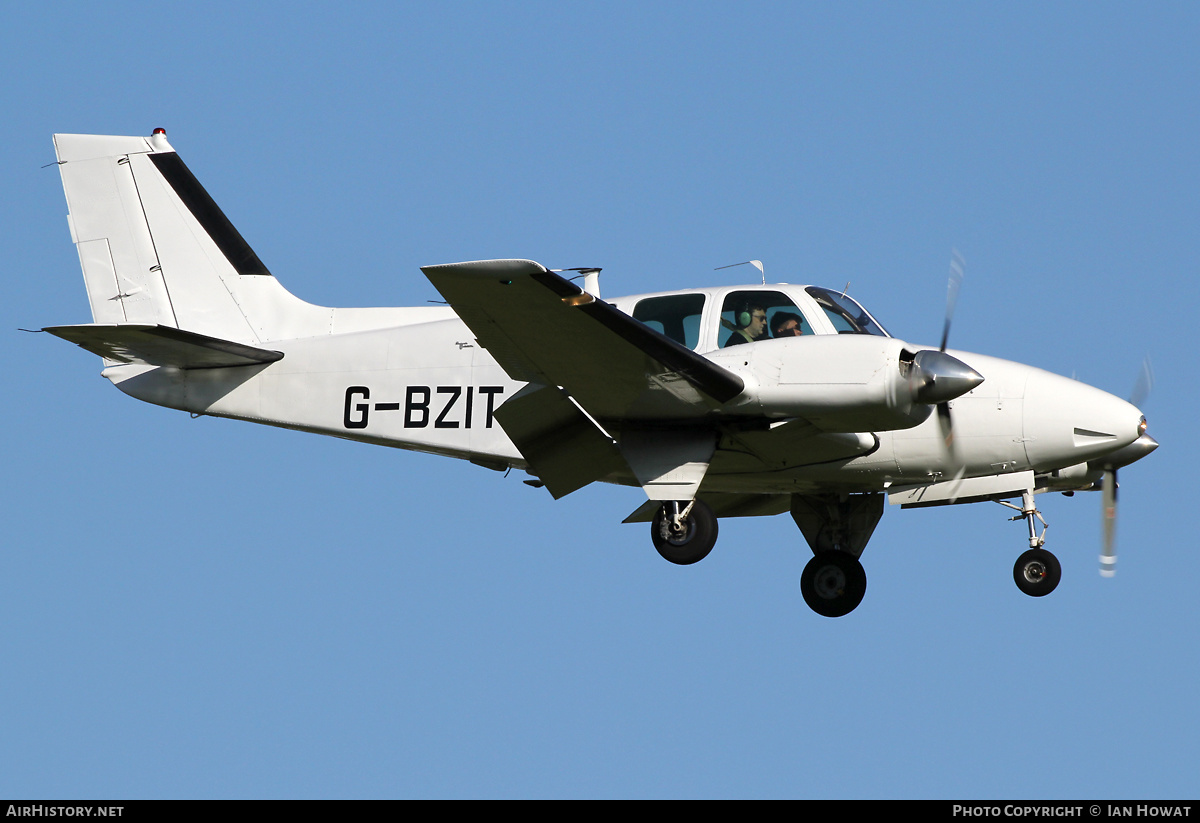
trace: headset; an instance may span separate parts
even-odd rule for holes
[[[753,313],[755,309],[766,311],[759,302],[752,301],[746,301],[741,304],[741,308],[735,314],[735,327],[740,330],[749,327],[753,319]]]

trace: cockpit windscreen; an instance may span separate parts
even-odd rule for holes
[[[810,286],[805,290],[821,307],[839,334],[869,334],[888,337],[892,336],[860,305],[845,294],[814,286]]]

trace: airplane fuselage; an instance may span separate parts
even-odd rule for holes
[[[937,416],[923,412],[899,429],[838,425],[835,400],[840,394],[859,407],[876,397],[876,412],[892,427],[899,421],[887,410],[886,387],[878,376],[887,362],[886,349],[922,349],[891,338],[866,335],[813,334],[708,351],[705,356],[744,379],[746,388],[712,424],[720,439],[702,488],[712,491],[775,494],[834,488],[849,492],[882,491],[896,485],[1032,471],[1040,475],[1063,474],[1062,489],[1088,486],[1087,462],[1135,441],[1141,413],[1129,403],[1085,384],[1018,363],[966,352],[950,352],[986,376],[984,382],[951,402],[955,429],[953,449],[947,447]],[[130,364],[111,366],[103,373],[125,392],[142,400],[198,414],[227,417],[465,459],[493,468],[526,467],[524,458],[495,419],[496,410],[526,385],[510,378],[462,321],[445,309],[429,309],[429,321],[386,328],[262,343],[285,354],[279,362],[229,369],[181,369]],[[810,419],[821,404],[833,404],[833,423],[815,433],[810,425],[788,426],[801,411]],[[860,370],[850,369],[838,352],[867,348],[873,357]],[[638,485],[632,474],[616,472],[605,481]],[[615,306],[636,305],[645,295],[615,300]],[[609,423],[616,438],[629,421]],[[647,420],[648,425],[669,428],[671,420]]]

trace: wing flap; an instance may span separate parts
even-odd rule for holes
[[[422,267],[424,273],[510,376],[518,380],[562,387],[597,419],[675,419],[701,417],[740,394],[744,387],[741,378],[587,293],[569,281],[529,260],[495,260]]]
[[[560,498],[615,471],[628,470],[615,441],[579,410],[559,388],[534,385],[524,388],[503,404],[495,413],[495,417],[526,460],[532,470],[556,499]]]
[[[47,327],[42,330],[80,346],[86,350],[111,360],[157,366],[170,366],[182,369],[224,368],[274,362],[283,358],[283,352],[269,350],[160,325],[126,324],[87,324],[69,326]]]

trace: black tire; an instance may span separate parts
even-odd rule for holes
[[[689,502],[666,503],[661,506],[652,523],[652,541],[659,554],[665,559],[677,565],[691,565],[703,559],[712,551],[718,536],[718,520],[708,505],[697,499],[679,531],[673,528],[671,518],[667,516],[668,507],[678,505],[682,511]]]
[[[1034,597],[1044,596],[1055,590],[1061,578],[1061,566],[1055,555],[1045,549],[1035,548],[1024,552],[1016,561],[1013,572],[1016,585],[1025,594]]]
[[[818,553],[808,563],[803,570],[800,581],[801,592],[807,605],[817,614],[828,617],[840,617],[854,610],[864,598],[866,587],[866,574],[859,560],[846,552],[832,550]]]

